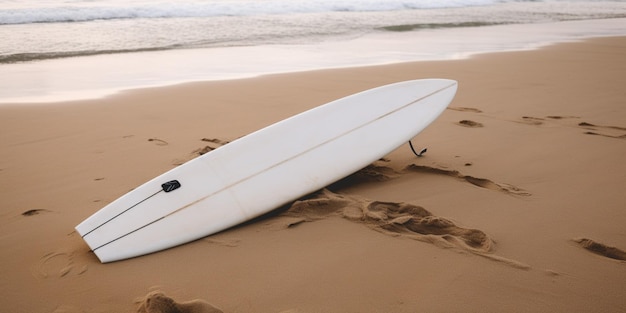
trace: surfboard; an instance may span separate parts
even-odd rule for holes
[[[424,79],[400,82],[368,90],[339,99],[278,122],[227,144],[177,167],[147,182],[110,203],[76,226],[77,231],[102,263],[116,261],[148,254],[189,242],[224,230],[259,216],[337,181],[363,168],[409,141],[437,118],[446,108],[456,94],[457,81],[444,79]]]

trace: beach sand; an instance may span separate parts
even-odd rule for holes
[[[626,91],[626,36],[558,44],[531,51],[484,54],[461,60],[411,63],[274,75],[239,80],[196,83],[126,92],[102,99],[58,103],[0,106],[0,307],[7,312],[246,312],[626,312],[626,194]],[[398,81],[434,77],[458,79],[460,90],[447,111],[412,142],[429,150],[421,159],[413,156],[407,144],[349,178],[250,223],[163,252],[102,265],[72,228],[109,202],[155,176],[220,145],[292,115],[358,91]]]

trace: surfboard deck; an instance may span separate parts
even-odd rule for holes
[[[103,263],[139,256],[183,244],[229,228],[268,212],[349,175],[379,159],[411,139],[437,118],[453,99],[457,89],[457,81],[442,79],[424,79],[396,83],[368,90],[333,101],[281,121],[250,134],[183,164],[149,181],[107,205],[76,226],[76,230]]]

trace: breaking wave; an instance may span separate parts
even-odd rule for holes
[[[42,4],[0,9],[0,25],[42,23],[84,22],[98,20],[125,19],[176,18],[201,18],[205,17],[269,15],[341,12],[373,12],[466,7],[491,5],[508,2],[538,2],[530,0],[419,0],[269,0],[262,1],[254,0],[201,0],[178,2],[115,1],[106,1],[100,4],[85,0],[63,5],[57,4],[53,6]]]

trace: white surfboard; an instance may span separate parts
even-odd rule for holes
[[[76,229],[102,263],[139,256],[186,243],[226,229],[261,215],[319,189],[353,173],[384,156],[411,139],[438,117],[452,100],[457,90],[457,81],[443,79],[424,79],[397,83],[368,90],[323,105],[266,127],[192,160],[161,175],[135,189],[109,204],[78,225]]]

